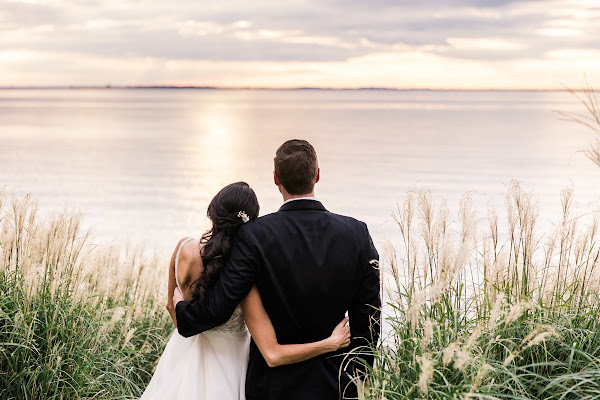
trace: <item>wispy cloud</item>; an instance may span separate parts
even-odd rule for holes
[[[191,0],[172,2],[142,2],[135,0],[0,0],[0,85],[65,84],[187,84],[237,86],[304,86],[469,87],[557,87],[562,83],[575,83],[600,62],[600,0],[493,1],[457,0],[437,0],[422,2],[400,0],[290,0],[285,2],[226,0],[208,3]],[[533,65],[538,70],[526,77]]]

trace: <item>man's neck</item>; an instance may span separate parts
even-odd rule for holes
[[[282,193],[283,199],[284,202],[294,199],[310,197],[314,198],[315,196],[314,190],[313,192],[307,194],[297,195],[292,195],[288,193]]]

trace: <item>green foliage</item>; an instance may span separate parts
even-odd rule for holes
[[[151,287],[155,282],[143,280],[144,274],[131,274],[147,263],[137,252],[134,258],[126,252],[119,253],[113,248],[96,248],[91,251],[86,243],[88,234],[79,229],[80,216],[71,212],[56,214],[46,220],[36,218],[36,207],[29,197],[8,197],[0,193],[0,263],[0,370],[0,399],[119,399],[139,397],[149,381],[155,365],[173,326]],[[10,202],[8,210],[2,210],[3,199]],[[128,273],[114,274],[115,270],[124,270]],[[108,275],[114,275],[114,282],[108,279]]]
[[[430,192],[412,191],[396,216],[405,241],[402,251],[390,250],[388,276],[394,277],[395,289],[389,291],[389,302],[386,308],[388,335],[376,348],[362,350],[375,353],[375,366],[369,370],[365,394],[366,399],[600,399],[600,294],[598,235],[598,213],[588,215],[586,220],[573,215],[572,189],[566,188],[562,194],[564,219],[553,232],[538,236],[533,229],[538,212],[533,198],[522,190],[517,182],[511,182],[507,199],[507,212],[504,226],[493,209],[488,210],[487,217],[479,220],[468,197],[464,198],[457,223],[448,223],[449,215],[444,203],[433,205]]]

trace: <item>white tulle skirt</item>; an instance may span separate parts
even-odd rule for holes
[[[250,338],[248,332],[224,332],[208,331],[189,338],[184,338],[176,330],[169,340],[155,372],[140,400],[245,400],[245,380],[248,358]]]

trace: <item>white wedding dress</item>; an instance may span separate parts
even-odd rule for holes
[[[222,325],[210,330],[188,338],[184,338],[175,330],[169,340],[157,366],[155,373],[140,400],[245,400],[245,379],[248,359],[250,338],[246,328],[240,306],[238,306],[229,321]],[[190,238],[182,243],[177,252],[175,263],[175,275],[177,278],[177,269],[181,248]]]

